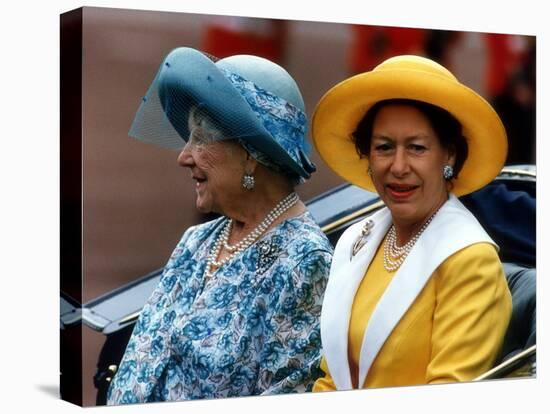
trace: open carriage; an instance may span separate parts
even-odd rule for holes
[[[513,305],[512,316],[500,355],[493,369],[475,380],[511,377],[527,377],[536,375],[536,174],[534,165],[506,166],[492,183],[474,193],[465,196],[460,199],[473,213],[500,248],[500,255],[512,296]],[[110,382],[124,353],[126,346],[142,307],[157,284],[162,272],[162,268],[82,305],[61,292],[61,347],[70,344],[71,330],[80,329],[82,324],[105,335],[105,342],[99,355],[94,383],[97,389],[96,404],[101,405],[106,404],[106,393]],[[334,246],[346,228],[384,206],[378,195],[345,183],[305,203]],[[65,356],[62,360],[62,381],[68,381],[71,364],[71,359]],[[61,386],[63,391],[71,388]]]

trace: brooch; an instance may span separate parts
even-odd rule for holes
[[[271,240],[262,240],[257,243],[257,249],[259,254],[257,261],[257,273],[262,274],[266,272],[280,255],[282,248],[277,244],[277,240],[269,239]]]
[[[362,229],[361,228],[361,233],[357,239],[354,243],[352,247],[350,258],[350,262],[352,259],[365,244],[366,244],[368,236],[370,235],[371,231],[374,226],[374,222],[372,220],[368,220],[364,225]]]

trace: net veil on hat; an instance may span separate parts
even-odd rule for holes
[[[507,153],[507,141],[505,129],[498,115],[487,101],[471,89],[459,82],[453,74],[441,65],[429,59],[411,55],[404,55],[391,58],[383,62],[372,70],[349,78],[333,87],[321,98],[314,112],[312,123],[312,133],[314,145],[327,165],[345,180],[370,191],[375,191],[374,184],[367,173],[368,159],[359,157],[352,136],[359,122],[370,108],[378,101],[399,98],[421,101],[443,108],[455,117],[461,124],[468,146],[468,156],[458,178],[454,179],[452,192],[458,196],[470,193],[486,185],[496,177],[504,165]]]
[[[306,140],[307,122],[304,103],[298,87],[292,77],[280,66],[264,58],[248,55],[237,55],[218,60],[193,48],[181,47],[170,52],[163,61],[137,112],[129,133],[132,137],[170,149],[182,149],[190,134],[188,123],[189,114],[192,108],[199,108],[207,113],[217,129],[222,132],[220,139],[237,139],[247,148],[257,151],[288,175],[307,179],[316,168],[308,156],[310,149]]]

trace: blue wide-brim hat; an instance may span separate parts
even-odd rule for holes
[[[311,148],[306,141],[307,121],[303,99],[294,79],[280,66],[266,59],[249,55],[237,55],[217,60],[195,49],[184,47],[171,51],[163,61],[137,112],[129,133],[132,137],[170,149],[182,149],[190,134],[188,120],[191,109],[198,107],[209,115],[225,139],[238,139],[261,153],[290,176],[309,178],[315,167],[308,157]]]

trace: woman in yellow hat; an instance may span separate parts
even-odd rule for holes
[[[507,149],[506,133],[498,115],[482,97],[461,83],[444,67],[428,59],[416,56],[396,56],[385,61],[373,70],[347,79],[329,90],[320,101],[314,114],[312,132],[315,145],[324,161],[340,176],[353,184],[378,193],[386,207],[348,229],[341,237],[335,250],[321,316],[321,335],[324,357],[321,366],[326,374],[315,382],[314,391],[439,383],[471,380],[491,367],[499,351],[511,315],[511,297],[498,255],[498,248],[471,213],[461,203],[456,197],[475,191],[492,181],[504,165]]]

